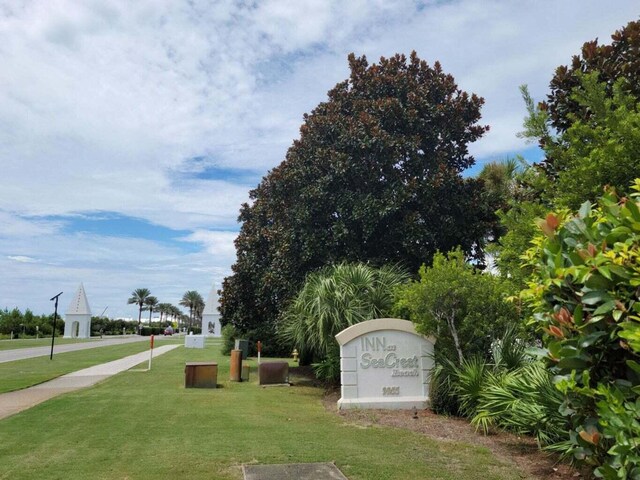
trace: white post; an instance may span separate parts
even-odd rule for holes
[[[150,354],[148,366],[148,370],[151,370],[152,359],[153,355],[154,341],[154,335],[151,335],[150,340]]]

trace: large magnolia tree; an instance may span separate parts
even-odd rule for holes
[[[328,99],[304,117],[299,139],[294,141],[282,163],[271,171],[250,194],[251,202],[242,206],[239,219],[243,226],[236,241],[237,256],[232,275],[225,279],[221,299],[223,321],[246,331],[253,330],[266,338],[273,333],[275,319],[302,285],[306,274],[328,264],[344,261],[363,261],[375,264],[399,263],[414,272],[438,250],[447,251],[459,244],[468,255],[482,256],[482,241],[493,218],[492,208],[484,205],[480,181],[462,178],[461,172],[475,163],[466,146],[484,134],[489,127],[478,125],[483,99],[459,90],[453,77],[443,72],[439,63],[430,66],[413,52],[410,58],[398,55],[370,65],[365,57],[349,56],[350,77],[329,91]]]
[[[638,52],[640,48],[640,21],[633,21],[611,34],[611,43],[599,44],[598,39],[586,42],[582,47],[580,54],[572,56],[571,65],[558,67],[550,83],[550,92],[543,108],[548,110],[552,125],[563,133],[577,120],[588,120],[593,111],[586,107],[572,94],[583,87],[580,78],[583,74],[596,72],[599,81],[605,84],[609,95],[613,95],[613,85],[617,80],[624,79],[624,90],[636,98],[640,98],[640,62],[638,58]]]

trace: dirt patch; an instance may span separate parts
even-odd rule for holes
[[[339,390],[328,390],[323,398],[324,408],[343,418],[345,422],[357,426],[380,425],[411,430],[436,440],[458,442],[481,446],[490,449],[495,456],[504,462],[512,464],[531,479],[544,480],[572,480],[589,478],[584,474],[561,462],[555,457],[539,450],[534,439],[529,437],[521,437],[505,432],[499,432],[488,435],[479,434],[465,419],[437,415],[428,410],[418,411],[416,420],[411,412],[404,410],[337,410],[336,403],[340,396]]]

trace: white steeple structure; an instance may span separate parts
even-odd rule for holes
[[[91,334],[91,312],[84,288],[82,282],[78,288],[77,292],[68,309],[65,316],[65,321],[64,338],[89,338]]]
[[[202,318],[202,335],[212,337],[221,337],[221,330],[220,315],[218,312],[219,301],[215,283],[214,283],[204,307]]]

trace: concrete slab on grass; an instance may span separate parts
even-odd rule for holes
[[[348,480],[333,463],[309,463],[305,464],[283,464],[261,465],[243,465],[244,480]]]

